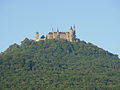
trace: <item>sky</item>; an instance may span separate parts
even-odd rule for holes
[[[52,27],[53,28],[55,32],[57,28],[61,31],[65,31],[63,32],[69,31],[70,26],[76,25],[77,35],[77,37],[84,41],[93,43],[99,47],[104,49],[112,53],[117,54],[120,56],[120,0],[0,0],[0,52],[2,52],[6,50],[9,46],[15,43],[20,44],[26,37],[30,39],[35,39],[35,33],[38,32],[42,35],[47,35],[48,32],[52,31]]]

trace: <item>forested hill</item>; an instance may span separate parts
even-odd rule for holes
[[[0,54],[0,90],[120,90],[120,60],[117,55],[115,55],[96,46],[91,43],[87,43],[83,41],[77,42],[71,42],[64,40],[48,40],[36,42],[32,40],[30,40],[26,38],[26,39],[21,42],[21,45],[14,44],[10,46],[7,50],[1,53]]]

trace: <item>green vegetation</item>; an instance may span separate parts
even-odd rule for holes
[[[0,54],[0,90],[120,90],[120,60],[117,55],[115,55],[96,46],[90,43],[87,43],[83,41],[77,42],[69,42],[65,40],[49,40],[36,42],[28,39],[26,38],[25,40],[21,42],[21,45],[14,44],[9,47],[6,51]]]

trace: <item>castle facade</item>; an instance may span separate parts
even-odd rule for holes
[[[76,30],[75,26],[73,27],[71,26],[69,30],[69,32],[59,32],[59,30],[58,30],[55,32],[50,32],[45,36],[47,37],[43,36],[40,38],[39,39],[39,34],[37,31],[36,36],[36,40],[34,41],[37,41],[49,39],[62,39],[67,40],[71,42],[75,42],[76,40]]]

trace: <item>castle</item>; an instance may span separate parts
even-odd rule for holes
[[[49,39],[62,39],[72,42],[74,42],[79,39],[76,39],[76,30],[75,26],[73,27],[71,26],[69,30],[69,32],[59,32],[59,30],[58,30],[55,32],[49,32],[46,36],[46,38],[44,35],[40,37],[42,38],[39,38],[39,34],[40,33],[36,32],[36,40],[34,41],[37,41]]]

